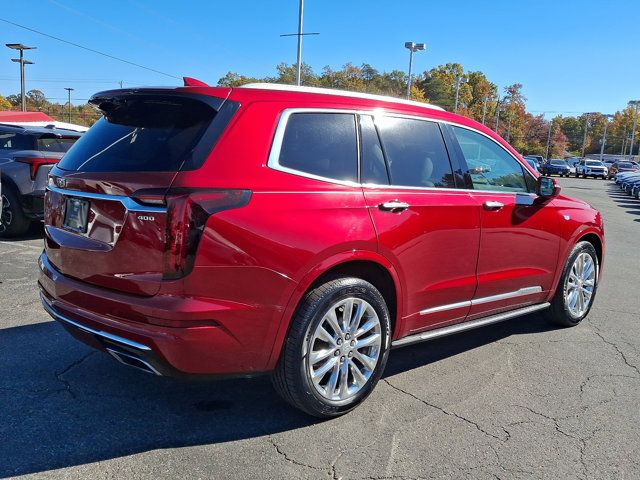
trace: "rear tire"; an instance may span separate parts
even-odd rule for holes
[[[597,290],[599,269],[598,258],[594,246],[586,241],[581,241],[575,245],[568,258],[550,307],[546,312],[547,319],[560,326],[569,327],[578,325],[588,314],[593,304]]]
[[[272,376],[274,387],[283,399],[295,407],[315,417],[330,418],[347,413],[366,399],[377,383],[387,363],[391,332],[389,312],[384,298],[373,285],[359,278],[345,277],[331,280],[309,291],[302,300],[292,320],[277,367]]]
[[[20,205],[18,194],[13,186],[6,183],[2,185],[2,210],[0,214],[2,217],[2,222],[0,225],[0,238],[6,238],[17,237],[25,234],[30,226],[31,222],[24,214]]]

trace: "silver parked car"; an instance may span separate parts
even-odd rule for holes
[[[53,126],[39,127],[0,124],[0,171],[1,193],[0,237],[12,237],[24,234],[32,222],[42,220],[44,195],[49,171],[83,133],[77,131],[60,129]]]

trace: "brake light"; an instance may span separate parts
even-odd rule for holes
[[[36,179],[37,173],[40,166],[45,165],[50,165],[55,164],[60,160],[55,158],[33,157],[16,157],[15,161],[28,164],[30,167],[30,176],[32,181]]]
[[[251,194],[251,190],[224,190],[192,188],[172,188],[165,192],[161,190],[142,190],[135,193],[131,197],[139,203],[158,206],[163,205],[167,206],[164,263],[164,279],[178,279],[190,273],[193,268],[198,245],[208,219],[212,215],[221,211],[245,206],[249,201]]]

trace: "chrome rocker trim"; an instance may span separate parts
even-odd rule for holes
[[[465,322],[423,332],[405,337],[392,342],[392,347],[400,347],[434,339],[496,323],[531,313],[548,308],[551,304],[547,302],[542,304],[533,305],[479,319]]]
[[[496,295],[474,299],[467,301],[459,302],[451,304],[437,306],[419,311],[420,315],[424,315],[444,311],[488,303],[534,294],[542,292],[542,287],[538,286],[528,287],[522,288],[516,291],[508,292]]]

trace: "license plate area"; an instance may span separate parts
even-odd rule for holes
[[[90,205],[88,200],[73,198],[67,198],[65,205],[65,215],[63,224],[64,228],[80,233],[86,233],[87,229],[87,222],[89,207]]]

